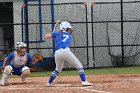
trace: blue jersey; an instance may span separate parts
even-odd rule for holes
[[[72,40],[72,35],[67,32],[63,31],[62,33],[60,32],[52,32],[51,34],[53,39],[54,37],[55,39],[55,49],[57,50],[63,48],[64,49],[68,47],[69,48],[70,48],[70,44]]]

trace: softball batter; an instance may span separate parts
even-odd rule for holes
[[[21,78],[23,82],[25,82],[25,78],[30,74],[30,70],[29,67],[25,66],[26,64],[26,62],[32,62],[33,58],[32,57],[29,53],[25,52],[27,51],[27,45],[25,43],[21,42],[17,42],[16,46],[16,50],[8,55],[4,60],[3,67],[3,71],[4,69],[2,77],[0,85],[1,84],[2,86],[6,85],[6,83],[11,73],[14,75],[21,75]],[[11,61],[11,64],[9,65],[6,64],[8,63],[6,62]]]
[[[70,47],[70,42],[72,41],[72,37],[71,33],[73,32],[72,28],[73,28],[70,24],[69,22],[63,21],[65,22],[61,22],[60,27],[60,31],[62,32],[56,32],[48,33],[45,35],[45,39],[48,39],[55,38],[55,44],[56,42],[55,47],[56,51],[55,52],[55,56],[54,54],[55,58],[56,67],[55,69],[52,73],[49,80],[47,81],[46,86],[50,86],[55,78],[57,77],[55,76],[59,76],[58,75],[62,70],[64,64],[64,60],[65,61],[72,65],[77,69],[82,82],[82,85],[85,86],[92,86],[93,84],[88,82],[85,75],[84,70],[82,65],[76,56],[71,52]]]

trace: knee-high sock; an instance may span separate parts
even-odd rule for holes
[[[86,80],[86,76],[84,72],[84,69],[82,68],[78,68],[78,72],[81,79],[81,80],[85,82]]]
[[[48,82],[49,83],[51,84],[56,77],[57,75],[58,77],[59,72],[56,70],[55,69],[52,73]]]

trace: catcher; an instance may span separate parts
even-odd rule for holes
[[[30,68],[26,66],[26,63],[29,62],[34,62],[39,60],[33,58],[30,53],[27,53],[27,45],[25,43],[21,42],[17,42],[15,51],[14,51],[7,56],[4,60],[2,70],[3,74],[2,76],[1,83],[0,83],[2,86],[6,85],[7,82],[9,77],[12,73],[12,75],[17,75],[21,76],[22,82],[25,83],[26,83],[25,79],[30,73]],[[9,61],[11,61],[11,64],[9,65],[7,65],[8,60]]]

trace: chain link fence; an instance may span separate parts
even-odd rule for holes
[[[62,21],[69,21],[74,28],[73,37],[74,39],[72,43],[71,44],[71,49],[81,61],[82,64],[87,65],[88,56],[88,48],[87,43],[88,45],[88,41],[87,34],[88,36],[87,18],[87,13],[86,15],[87,8],[86,4],[83,2],[78,3],[78,2],[76,3],[66,3],[50,4],[45,4],[45,3],[40,5],[33,3],[35,4],[28,4],[28,24],[29,40],[30,51],[33,55],[36,51],[37,52],[41,53],[45,60],[46,59],[50,58],[54,59],[53,55],[54,53],[53,40],[44,40],[44,37],[43,37],[47,32],[51,32],[54,25],[54,23],[53,21],[58,19]],[[72,66],[66,63],[65,64],[64,68],[72,68]],[[56,29],[58,32],[59,30],[59,24]],[[39,8],[40,6],[41,10],[40,12]],[[25,37],[27,35],[23,33]],[[81,8],[82,10],[82,11],[80,10]],[[83,51],[83,53],[80,52]],[[43,63],[42,65],[44,65]],[[77,16],[78,15],[80,16]],[[41,20],[40,19],[41,17]],[[41,22],[41,25],[40,23]]]
[[[95,65],[98,66],[107,66],[113,65],[114,66],[122,66],[139,65],[139,51],[140,53],[139,46],[139,18],[138,13],[140,2],[138,1],[126,1],[124,2],[97,2],[95,6],[93,7],[92,5],[92,11],[93,15],[92,20],[92,24],[93,28],[92,29],[94,37],[93,41],[94,41],[93,47],[94,46]]]
[[[70,0],[53,0],[38,0],[34,1],[28,0],[27,5],[20,1],[6,2],[0,2],[0,30],[2,34],[0,36],[1,43],[0,48],[1,60],[3,60],[5,56],[14,50],[15,43],[18,41],[26,42],[29,47],[29,52],[32,54],[39,52],[43,57],[44,61],[36,64],[30,64],[31,67],[36,70],[49,70],[55,68],[54,56],[54,46],[53,48],[54,40],[45,40],[44,37],[45,33],[52,31],[54,26],[54,21],[58,19],[62,21],[69,21],[74,28],[73,37],[74,38],[71,44],[71,49],[81,62],[85,68],[96,67],[120,66],[139,65],[139,35],[139,11],[140,1],[129,0],[123,0],[123,3],[119,0],[113,1],[109,1],[105,2],[104,0],[98,0],[98,2],[93,1],[75,0],[74,1]],[[64,68],[73,68],[73,66],[69,65],[66,62]],[[57,26],[56,30],[59,31],[59,26]],[[33,68],[37,66],[39,68]]]

